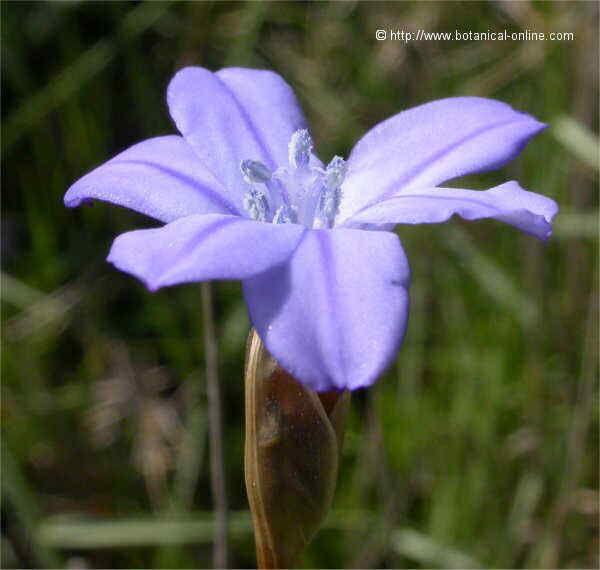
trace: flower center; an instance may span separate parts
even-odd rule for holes
[[[273,172],[261,162],[249,159],[241,161],[240,168],[244,180],[250,188],[244,197],[244,208],[250,218],[259,221],[277,223],[298,223],[310,228],[332,228],[342,196],[341,188],[346,172],[346,163],[340,156],[335,156],[324,170],[313,154],[313,142],[307,130],[303,129],[294,132],[288,146],[288,166],[278,168]]]

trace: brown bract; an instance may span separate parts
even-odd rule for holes
[[[253,329],[248,337],[245,378],[246,402],[245,477],[249,503],[253,518],[258,568],[291,568],[319,528],[331,506],[336,484],[346,418],[350,402],[350,392],[317,393],[307,388],[282,369],[266,350],[257,333]]]

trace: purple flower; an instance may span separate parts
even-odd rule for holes
[[[449,179],[502,166],[514,158],[545,125],[499,101],[470,97],[437,100],[400,113],[374,127],[356,144],[347,161],[335,156],[326,166],[316,157],[302,112],[290,87],[275,72],[228,67],[214,73],[196,66],[180,70],[171,81],[166,94],[170,113],[181,135],[162,136],[139,142],[80,179],[67,192],[64,203],[71,208],[94,198],[125,206],[164,222],[160,228],[132,231],[116,237],[107,260],[142,280],[151,291],[180,283],[216,279],[241,279],[252,322],[270,352],[292,375],[315,390],[368,387],[393,360],[404,336],[408,313],[409,266],[398,236],[390,231],[396,223],[441,223],[456,214],[468,220],[495,217],[545,241],[551,235],[551,222],[558,209],[553,200],[524,190],[514,180],[483,192],[438,186]]]

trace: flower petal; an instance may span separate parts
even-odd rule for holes
[[[99,199],[129,208],[164,222],[169,222],[183,216],[201,213],[215,213],[234,214],[240,212],[241,200],[236,204],[221,185],[202,165],[189,145],[179,136],[163,136],[143,141],[129,148],[84,176],[69,188],[64,198],[65,205],[69,207],[79,206],[83,202],[92,199]]]
[[[235,216],[211,214],[187,216],[160,228],[133,231],[118,236],[114,241],[107,260],[118,268],[139,278],[151,290],[180,283],[217,279],[244,279],[255,275],[285,261],[295,249],[306,229],[302,226],[291,224],[267,224]]]
[[[292,89],[278,74],[271,71],[240,68],[225,68],[220,70],[216,74],[238,101],[255,125],[259,126],[261,135],[274,166],[286,166],[288,161],[288,145],[293,134],[296,130],[309,128],[298,101]]]
[[[348,160],[348,171],[343,185],[344,197],[339,217],[340,223],[362,208],[401,192],[419,188],[434,187],[445,181],[468,174],[497,168],[507,163],[520,153],[530,138],[544,129],[545,125],[499,101],[473,97],[459,97],[434,101],[403,112],[375,126],[356,144]]]
[[[358,230],[338,229],[308,231],[286,264],[274,267],[265,273],[244,281],[244,290],[252,322],[271,353],[286,370],[303,383],[318,391],[347,388],[354,389],[372,384],[394,358],[404,335],[408,313],[409,266],[398,237],[390,232],[366,232]]]
[[[291,88],[281,77],[271,71],[234,68],[226,68],[214,73],[200,67],[188,67],[179,71],[172,79],[167,90],[167,99],[171,115],[179,130],[194,149],[202,161],[226,187],[236,189],[242,194],[248,191],[238,168],[242,159],[260,160],[272,170],[287,164],[288,143],[294,131],[306,127],[304,118]]]
[[[479,191],[451,188],[437,188],[415,189],[402,193],[362,210],[345,223],[349,226],[356,224],[378,224],[401,223],[409,224],[445,222],[453,215],[457,214],[468,220],[475,220],[485,218],[492,218],[505,222],[545,241],[550,237],[552,230],[551,222],[558,210],[556,203],[550,198],[524,190],[514,180],[485,191]]]

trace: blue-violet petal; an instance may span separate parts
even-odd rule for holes
[[[107,259],[119,269],[135,276],[144,282],[150,290],[181,283],[218,279],[244,279],[258,274],[286,261],[298,244],[307,229],[295,224],[276,225],[258,222],[235,216],[210,214],[184,217],[159,228],[133,231],[121,235],[116,238]]]
[[[392,362],[400,345],[407,324],[408,304],[409,266],[398,237],[394,233],[340,229],[336,230],[315,230],[306,232],[297,249],[286,263],[244,282],[244,290],[252,322],[271,353],[293,376],[315,390],[354,389],[371,385]]]
[[[485,191],[479,191],[451,188],[436,188],[414,189],[382,201],[357,213],[347,223],[348,227],[357,224],[411,224],[444,222],[456,213],[466,220],[475,220],[485,218],[493,218],[510,224],[544,241],[550,237],[552,230],[552,221],[559,208],[552,199],[522,189],[516,181],[510,181]]]
[[[273,171],[280,165],[287,163],[287,146],[290,138],[297,129],[305,127],[305,120],[292,90],[279,75],[269,71],[232,68],[225,68],[216,73],[200,67],[186,67],[176,73],[167,88],[167,101],[171,115],[181,133],[218,180],[226,187],[244,196],[246,188],[238,167],[242,160],[260,161]]]
[[[241,196],[237,203],[224,187],[205,169],[195,153],[182,137],[171,135],[145,140],[127,149],[81,178],[70,187],[63,200],[68,207],[74,207],[92,199],[102,200],[126,207],[167,223],[183,216],[201,213],[237,214],[242,207]]]
[[[402,112],[378,124],[358,141],[347,160],[348,171],[342,188],[344,195],[338,218],[339,224],[362,208],[401,192],[436,186],[443,182],[468,174],[498,168],[516,157],[532,136],[543,130],[545,126],[527,114],[516,111],[506,104],[495,100],[473,97],[458,97],[434,101]]]

